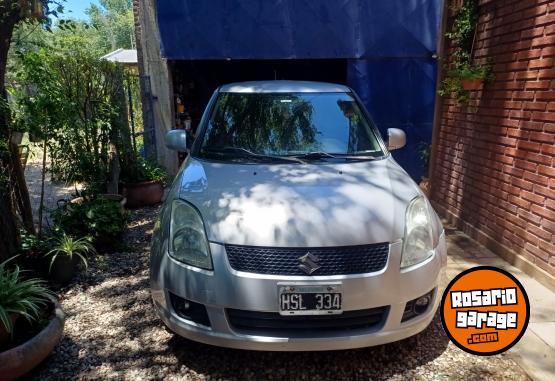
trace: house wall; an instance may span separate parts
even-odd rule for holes
[[[495,80],[485,85],[482,90],[473,91],[468,106],[458,107],[453,97],[445,97],[441,101],[431,172],[432,180],[432,198],[439,211],[491,249],[523,269],[555,285],[555,202],[555,1],[529,0],[480,0],[480,15],[475,43],[474,57],[480,64],[492,59]],[[446,58],[451,48],[446,41]]]

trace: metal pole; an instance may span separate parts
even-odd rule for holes
[[[131,81],[129,80],[133,77],[128,77],[128,83],[127,87],[128,95],[128,104],[130,119],[131,125],[132,141],[134,154],[136,154],[137,150],[136,143],[135,126],[135,122],[133,105],[132,100]]]

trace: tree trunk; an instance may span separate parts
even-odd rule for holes
[[[13,176],[14,164],[14,157],[10,146],[8,133],[9,111],[8,107],[0,107],[0,262],[16,254],[20,239],[17,222],[18,218],[15,208],[17,204],[15,193],[11,188],[14,182]],[[7,95],[5,87],[5,80],[8,52],[10,47],[10,43],[15,25],[20,21],[21,14],[18,2],[14,0],[0,0],[0,102],[7,104]],[[25,187],[22,191],[26,191]]]

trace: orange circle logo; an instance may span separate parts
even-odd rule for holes
[[[517,343],[524,333],[528,325],[530,312],[529,299],[521,283],[511,274],[504,270],[488,266],[480,266],[464,271],[453,279],[444,292],[441,304],[442,323],[445,331],[453,343],[463,350],[472,354],[485,356],[498,354],[507,350]]]

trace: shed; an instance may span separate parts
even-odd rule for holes
[[[443,8],[443,0],[339,0],[284,0],[274,1],[248,0],[214,0],[207,2],[188,0],[169,0],[163,1],[142,0],[145,7],[139,14],[142,18],[143,36],[148,32],[150,16],[150,26],[156,25],[159,53],[168,66],[161,71],[162,77],[167,69],[172,115],[171,124],[179,123],[179,112],[184,108],[196,124],[210,95],[219,85],[230,82],[250,80],[285,79],[317,80],[345,84],[357,91],[383,135],[389,127],[402,128],[408,135],[408,146],[394,153],[395,158],[417,181],[426,169],[418,157],[417,148],[421,143],[431,143],[438,64],[437,59],[438,39]],[[165,78],[152,78],[154,68],[152,56],[144,59],[144,64],[152,69],[148,77],[158,83],[151,86],[157,88]],[[141,45],[152,53],[152,42],[142,38]]]

